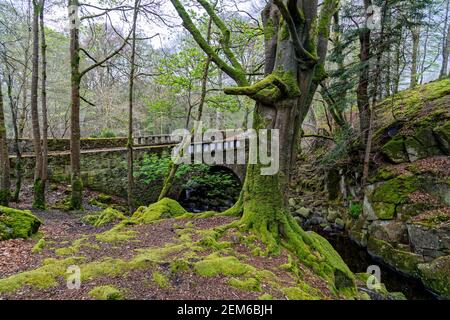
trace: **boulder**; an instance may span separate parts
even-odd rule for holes
[[[29,237],[37,232],[42,222],[28,210],[19,210],[6,207],[0,206],[0,240],[4,240],[16,238],[25,238]]]
[[[289,198],[288,203],[290,207],[294,207],[296,206],[296,202],[294,198]]]
[[[336,210],[328,209],[327,221],[328,220],[330,222],[334,222],[339,216],[339,212]]]
[[[385,263],[389,265],[396,270],[402,273],[410,276],[417,277],[418,275],[417,267],[419,263],[423,263],[424,261],[422,256],[411,252],[406,250],[406,248],[401,246],[400,247],[396,247],[389,243],[385,241],[376,238],[372,236],[369,236],[367,246],[369,254],[376,258],[381,260]]]
[[[440,228],[435,228],[415,223],[409,223],[407,227],[411,245],[413,250],[417,253],[425,256],[432,260],[438,257],[446,255],[450,250],[450,229],[448,226]]]
[[[341,218],[337,218],[335,221],[335,223],[339,228],[340,229],[344,229],[345,227],[345,223]]]
[[[450,121],[447,121],[446,123],[441,126],[436,127],[433,131],[440,148],[446,155],[450,155]]]
[[[297,215],[302,217],[306,219],[310,217],[311,213],[311,210],[307,208],[303,207],[300,208],[295,211],[295,212]]]
[[[381,148],[381,152],[392,162],[397,164],[402,163],[409,162],[409,158],[405,147],[405,143],[403,138],[402,137],[400,138],[396,138],[392,139],[388,142]]]
[[[432,130],[428,128],[421,128],[415,133],[413,137],[410,137],[405,140],[405,147],[410,161],[414,162],[420,159],[423,159],[430,156],[438,155],[442,153],[435,138]]]
[[[450,256],[448,255],[443,257],[439,257],[430,263],[423,264],[419,264],[418,267],[419,274],[424,285],[431,290],[441,296],[447,299],[450,299]]]
[[[408,198],[411,193],[419,189],[421,182],[420,178],[414,175],[402,175],[377,185],[374,190],[365,201],[369,202],[374,211],[375,215],[382,220],[389,220],[395,217],[397,206],[404,203]]]
[[[407,229],[404,223],[400,222],[392,221],[374,221],[370,226],[368,230],[369,234],[374,237],[381,240],[391,243],[398,244],[400,243],[407,244],[409,243],[408,238],[408,234]]]

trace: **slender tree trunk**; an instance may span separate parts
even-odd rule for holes
[[[202,82],[201,95],[198,110],[197,118],[197,122],[194,126],[192,130],[193,135],[197,134],[199,121],[201,121],[203,114],[203,109],[206,97],[207,89],[207,85],[209,70],[211,62],[211,58],[208,56],[206,59],[205,66],[203,71]],[[168,196],[173,186],[174,181],[179,165],[171,161],[170,163],[169,170],[164,182],[163,187],[160,193],[158,200],[162,200],[164,198]],[[208,23],[207,42],[209,43],[211,35],[212,25],[211,18]],[[189,122],[191,110],[190,109],[186,126]],[[185,128],[189,130],[188,126]]]
[[[442,51],[442,60],[443,60],[440,73],[440,78],[443,78],[447,76],[448,67],[448,63],[450,52],[450,26],[448,22],[450,6],[450,0],[446,0],[446,7],[444,24],[443,29]]]
[[[412,40],[412,51],[411,70],[411,74],[410,87],[411,89],[416,87],[418,83],[418,61],[420,42],[420,26],[414,26],[411,28]]]
[[[13,129],[14,133],[14,147],[16,156],[15,167],[15,173],[16,183],[14,193],[12,199],[13,202],[18,202],[21,188],[22,178],[22,157],[19,142],[18,119],[17,117],[18,113],[18,97],[15,99],[12,92],[13,88],[13,79],[11,73],[8,71],[7,85],[9,101],[10,108],[12,120]]]
[[[0,77],[0,205],[5,206],[9,206],[10,194],[10,167],[8,150],[7,139],[7,135],[5,123],[4,112],[4,108],[2,86],[2,80]]]
[[[127,192],[128,198],[128,205],[130,213],[134,211],[133,204],[133,191],[134,187],[133,166],[134,165],[133,158],[133,146],[134,142],[133,137],[133,96],[134,92],[135,70],[136,33],[136,28],[138,16],[138,11],[140,0],[135,0],[135,6],[133,20],[133,27],[132,36],[130,64],[129,91],[129,114],[127,150],[128,150],[127,156],[128,170],[128,188]]]
[[[444,49],[444,53],[442,69],[440,75],[441,78],[447,77],[449,75],[448,70],[448,65],[450,53],[450,25],[449,25],[447,33],[446,45]]]
[[[376,51],[376,64],[375,68],[373,89],[372,96],[372,110],[370,110],[370,114],[368,132],[367,136],[365,153],[364,158],[362,180],[362,186],[365,187],[369,177],[370,161],[370,157],[372,150],[373,124],[375,117],[375,107],[377,103],[378,91],[380,91],[379,86],[382,70],[382,55],[385,50],[385,46],[390,43],[390,39],[385,39],[385,31],[388,9],[388,0],[385,0],[382,13],[381,22],[381,30]]]
[[[424,76],[426,69],[426,64],[428,52],[428,46],[430,35],[430,26],[432,22],[433,15],[432,8],[430,8],[428,14],[428,22],[426,26],[424,37],[423,50],[422,59],[420,65],[420,84],[422,85],[424,80]]]
[[[42,59],[41,92],[42,114],[42,151],[43,155],[42,182],[42,186],[45,191],[48,178],[48,121],[47,98],[47,48],[45,30],[44,16],[45,0],[41,0],[40,22],[41,38],[41,51]]]
[[[360,75],[357,90],[357,103],[359,112],[360,126],[361,138],[362,146],[365,148],[367,142],[370,123],[370,108],[369,87],[371,44],[371,31],[366,24],[360,32]],[[364,4],[366,12],[372,4],[372,0],[364,0]],[[370,17],[366,16],[366,21]]]
[[[80,55],[79,32],[79,27],[75,21],[71,22],[70,39],[70,48],[71,70],[71,124],[70,137],[71,159],[71,198],[70,205],[71,209],[76,210],[82,209],[82,197],[83,185],[81,177],[80,160],[80,140],[81,136],[80,129],[80,83],[81,79],[80,68]],[[79,5],[78,0],[70,0],[69,3],[70,8],[74,11],[71,14],[77,15]]]
[[[25,127],[28,109],[27,101],[28,97],[28,83],[29,65],[30,53],[29,55],[31,38],[32,34],[31,19],[32,12],[31,7],[32,0],[27,1],[28,6],[27,17],[27,22],[28,28],[26,44],[24,56],[24,65],[22,77],[22,103],[18,120],[18,130],[19,139],[23,138],[23,135]],[[20,187],[19,190],[20,193]]]
[[[400,64],[401,64],[401,46],[400,42],[401,40],[401,36],[398,42],[397,40],[395,52],[395,73],[393,81],[393,94],[397,94],[399,91],[401,74],[400,70],[401,68]]]
[[[32,68],[31,99],[31,112],[32,120],[33,142],[36,162],[35,166],[34,187],[34,192],[33,207],[37,209],[45,209],[45,187],[43,184],[43,159],[42,152],[40,128],[38,106],[38,92],[39,70],[39,16],[41,8],[40,2],[33,0],[33,21],[32,25],[33,39]]]

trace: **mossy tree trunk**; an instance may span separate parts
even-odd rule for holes
[[[0,205],[4,206],[8,206],[10,198],[10,166],[8,154],[7,138],[5,122],[4,113],[4,109],[2,87],[2,81],[0,77]]]
[[[78,210],[82,208],[82,192],[83,186],[80,171],[80,121],[79,117],[80,107],[80,83],[81,79],[80,68],[80,56],[79,29],[74,20],[70,31],[70,48],[71,70],[71,129],[70,133],[71,163],[71,194],[70,205],[71,209]],[[74,10],[78,10],[78,0],[69,0],[69,6]]]
[[[12,73],[9,68],[8,64],[6,64],[7,74],[8,74],[7,81],[7,86],[9,102],[12,121],[12,125],[14,133],[14,147],[16,156],[15,163],[15,175],[16,180],[14,193],[11,199],[14,202],[18,202],[21,188],[22,178],[22,164],[21,156],[22,158],[19,142],[19,136],[17,120],[18,108],[18,103],[19,95],[15,98],[12,93],[13,87],[13,78]]]
[[[418,72],[418,61],[419,57],[420,39],[420,26],[415,24],[410,29],[412,37],[412,47],[411,68],[411,72],[410,87],[411,89],[415,88],[418,84],[419,77]]]
[[[359,80],[357,90],[357,103],[359,115],[361,142],[361,146],[365,149],[368,138],[370,123],[370,105],[369,86],[370,70],[371,48],[371,31],[365,22],[364,25],[359,31],[360,49],[360,63]],[[366,21],[368,20],[368,9],[372,4],[372,0],[364,0],[364,6],[366,14]]]
[[[136,54],[136,28],[139,11],[140,0],[135,0],[134,12],[133,17],[132,33],[131,46],[130,65],[129,88],[129,104],[128,115],[129,119],[128,124],[127,155],[127,177],[128,181],[127,194],[128,205],[130,213],[134,211],[133,204],[134,176],[133,178],[134,161],[133,157],[134,151],[133,126],[133,109],[134,91],[134,87],[136,68],[135,60]]]
[[[42,5],[41,1],[33,0],[32,38],[33,36],[32,71],[31,94],[31,112],[32,122],[33,142],[35,157],[34,191],[33,207],[37,209],[45,209],[45,185],[43,167],[43,158],[41,140],[38,106],[38,92],[39,70],[39,16],[42,9]]]
[[[221,45],[226,61],[204,39],[179,0],[171,0],[186,28],[198,44],[219,68],[236,81],[238,87],[226,88],[224,93],[232,95],[246,95],[256,101],[253,128],[258,129],[275,129],[279,130],[280,172],[273,175],[261,175],[262,165],[249,163],[245,182],[239,200],[227,213],[231,214],[242,215],[241,222],[261,234],[263,241],[273,249],[277,248],[281,241],[285,241],[298,249],[304,233],[287,211],[286,191],[290,175],[291,167],[295,160],[303,121],[308,111],[318,85],[326,76],[324,65],[330,31],[331,20],[338,7],[339,1],[333,0],[324,0],[319,14],[319,1],[273,0],[268,2],[262,13],[265,35],[265,78],[253,84],[248,83],[245,72],[230,47],[230,32],[225,24],[216,14],[208,1],[198,0],[199,4],[205,9],[222,34]]]
[[[47,94],[47,48],[45,30],[44,16],[45,0],[41,0],[41,7],[39,19],[40,24],[41,38],[42,71],[41,76],[41,88],[42,120],[42,153],[43,157],[42,178],[42,184],[44,191],[47,183],[48,177],[48,130],[49,126],[48,121]]]
[[[81,98],[80,93],[81,80],[90,71],[102,65],[118,54],[124,48],[131,36],[132,30],[124,39],[120,47],[102,59],[90,65],[83,70],[80,70],[80,52],[81,52],[79,35],[80,21],[84,19],[93,18],[91,17],[86,17],[78,19],[78,13],[80,4],[78,0],[69,0],[68,5],[71,12],[69,12],[70,26],[70,51],[71,73],[71,126],[70,136],[71,158],[71,194],[70,205],[71,209],[76,210],[82,209],[83,183],[81,177],[81,170],[80,159],[81,155],[80,144],[81,135],[80,120],[80,102]],[[112,10],[108,10],[99,15],[103,15]],[[90,57],[89,53],[83,49],[84,53]]]
[[[450,53],[450,26],[449,24],[448,29],[446,35],[445,44],[443,54],[443,61],[441,69],[440,78],[444,78],[448,76],[449,75],[448,70],[448,65]]]

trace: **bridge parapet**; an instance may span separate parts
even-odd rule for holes
[[[178,139],[174,139],[174,137],[170,134],[165,134],[161,135],[155,135],[145,136],[135,137],[134,140],[134,145],[137,146],[148,146],[154,145],[175,144],[181,141]]]

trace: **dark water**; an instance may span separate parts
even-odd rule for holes
[[[333,246],[349,267],[353,273],[361,273],[366,272],[368,267],[372,265],[376,265],[380,267],[381,271],[381,281],[386,287],[389,292],[402,292],[408,300],[432,300],[437,299],[433,294],[426,290],[422,283],[418,280],[407,277],[395,271],[372,258],[365,249],[359,247],[346,236],[338,234],[329,234],[320,232]]]
[[[181,205],[188,211],[194,213],[199,213],[209,211],[223,212],[232,207],[237,199],[229,197],[213,198],[207,196],[207,191],[202,188],[185,188],[182,192],[178,200]]]

